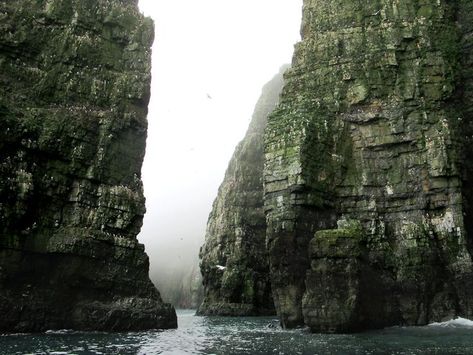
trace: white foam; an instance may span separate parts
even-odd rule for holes
[[[8,337],[19,336],[23,336],[32,335],[29,333],[7,333],[3,334],[0,334],[0,337]]]
[[[428,325],[428,326],[433,327],[454,328],[472,328],[473,330],[473,321],[465,318],[458,317],[458,318],[447,321],[441,322],[435,322]]]
[[[47,334],[54,334],[58,335],[71,334],[76,333],[76,331],[68,329],[62,329],[58,330],[48,330],[44,333]]]

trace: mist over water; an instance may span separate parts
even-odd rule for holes
[[[140,0],[140,9],[155,20],[156,37],[153,49],[152,92],[148,118],[149,122],[147,149],[143,169],[143,176],[147,206],[147,212],[139,239],[145,244],[151,265],[150,276],[166,299],[179,282],[197,266],[199,249],[203,242],[208,215],[229,161],[236,145],[244,136],[263,85],[277,73],[281,65],[291,61],[293,46],[300,38],[299,31],[302,7],[302,0],[244,0],[236,2],[217,0],[192,0],[172,1]]]

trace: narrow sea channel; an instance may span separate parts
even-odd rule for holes
[[[90,333],[61,331],[35,335],[23,334],[0,336],[0,354],[220,354],[224,355],[241,354],[383,354],[473,354],[473,322],[463,319],[421,327],[407,328],[398,327],[352,335],[329,335],[311,334],[304,329],[292,330],[282,330],[279,326],[276,318],[248,318],[197,317],[192,310],[178,310],[179,328],[177,330],[124,333]]]

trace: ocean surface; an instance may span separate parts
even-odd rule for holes
[[[225,318],[219,317],[211,318],[194,316],[195,311],[182,310],[178,312],[179,329],[175,330],[111,334],[107,333],[91,333],[64,331],[57,331],[34,335],[26,334],[6,335],[0,336],[0,354],[222,354],[403,354],[473,354],[473,321],[459,318],[448,322],[438,323],[423,327],[396,327],[352,335],[330,335],[310,334],[306,329],[284,330],[279,328],[278,321],[274,318]]]

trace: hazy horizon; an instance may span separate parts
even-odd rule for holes
[[[191,267],[196,261],[199,248],[203,242],[207,220],[214,199],[236,145],[244,136],[263,85],[275,75],[283,64],[291,61],[294,45],[300,38],[299,32],[303,0],[244,0],[236,2],[217,0],[202,0],[198,2],[189,0],[175,1],[139,0],[140,9],[155,20],[156,37],[153,48],[152,91],[148,117],[149,125],[146,155],[143,167],[143,177],[147,207],[147,211],[139,238],[150,257],[150,276],[159,288],[160,278],[173,273],[175,269]]]

